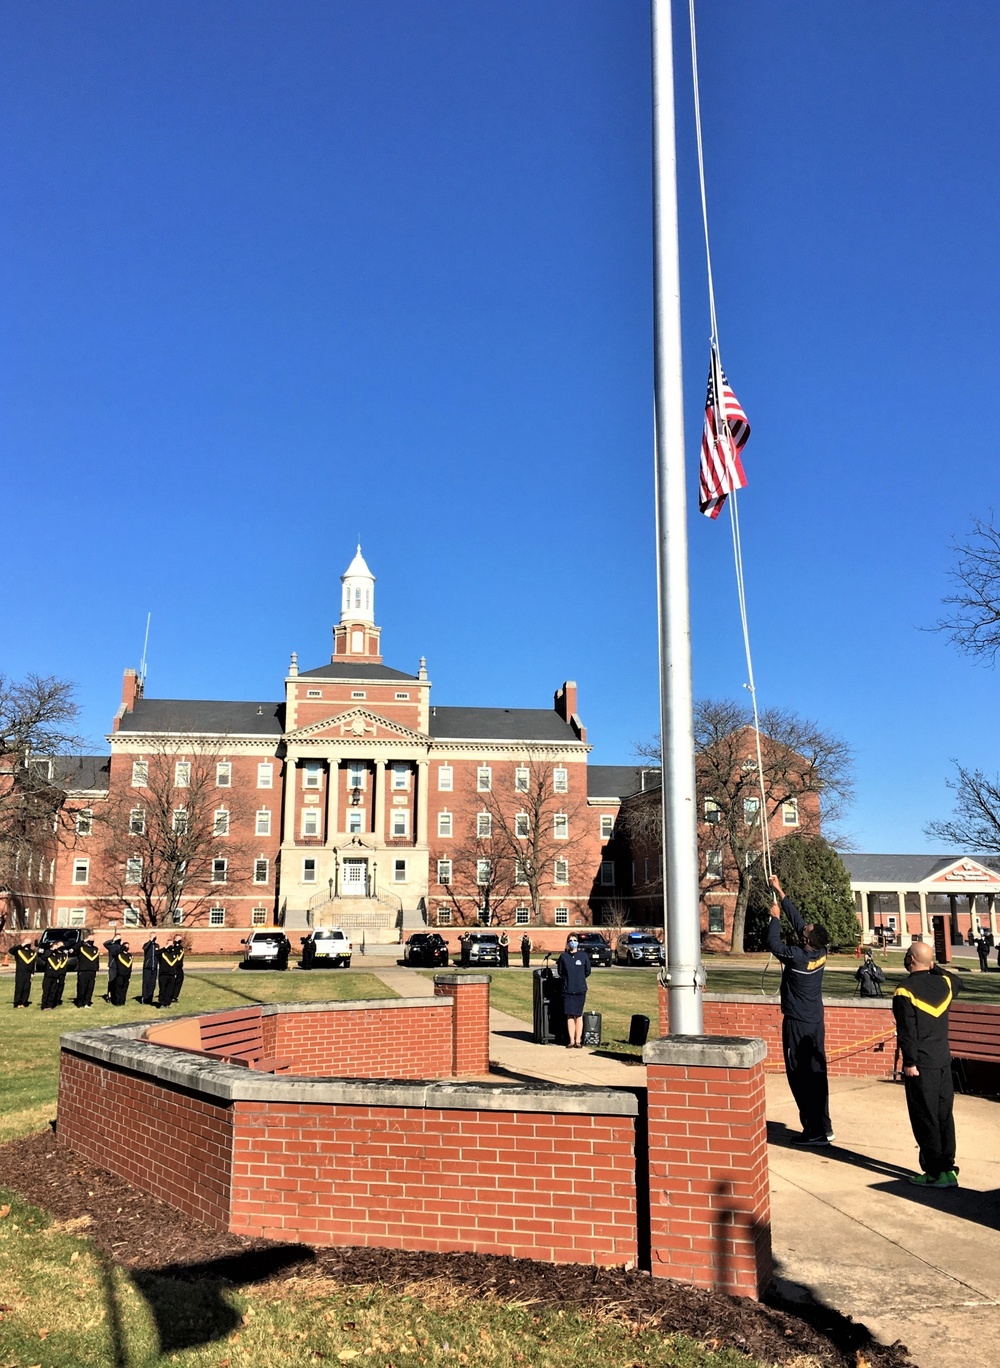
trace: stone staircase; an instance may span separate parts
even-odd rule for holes
[[[367,944],[397,945],[410,931],[423,928],[427,923],[421,909],[410,910],[391,903],[384,897],[337,897],[319,899],[312,906],[301,908],[286,907],[284,923],[286,931],[335,926],[342,928],[356,944],[363,938]]]

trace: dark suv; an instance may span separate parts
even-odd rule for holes
[[[612,960],[612,947],[606,938],[599,932],[583,931],[576,934],[580,949],[587,955],[594,966],[603,967],[611,966]]]
[[[617,963],[621,965],[661,965],[665,962],[664,948],[653,934],[646,932],[635,931],[622,934],[617,941],[615,955]]]
[[[414,933],[407,940],[403,948],[403,963],[411,965],[422,965],[430,967],[447,966],[449,962],[448,944],[439,933]]]
[[[500,966],[500,945],[497,933],[487,932],[470,932],[462,939],[460,961],[462,966],[490,964]]]
[[[47,955],[56,944],[61,944],[69,956],[68,972],[76,972],[78,965],[79,948],[83,941],[90,933],[87,929],[78,927],[68,928],[49,927],[44,930],[41,936],[39,946],[39,955]]]

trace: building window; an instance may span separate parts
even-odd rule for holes
[[[569,881],[569,867],[568,860],[564,859],[558,859],[554,861],[554,883],[558,885],[568,885]]]
[[[519,885],[524,885],[528,883],[528,866],[526,861],[518,858],[515,862],[515,883]]]
[[[476,862],[476,881],[478,886],[486,886],[490,884],[491,880],[491,861],[488,859],[478,859]]]
[[[553,772],[553,789],[555,793],[568,793],[568,771],[563,767],[556,767]]]
[[[724,909],[723,905],[715,904],[708,905],[708,932],[714,934],[722,934],[725,930],[725,924]]]
[[[302,882],[307,883],[312,883],[316,882],[317,876],[317,862],[315,858],[304,858],[302,862]]]
[[[89,858],[79,858],[74,860],[73,865],[72,882],[75,884],[85,884],[89,882]]]
[[[125,880],[126,884],[140,884],[142,877],[143,862],[141,857],[134,856],[128,858],[126,862],[126,873]]]
[[[436,919],[438,926],[450,926],[452,921],[452,912],[451,908],[444,906],[437,907]]]
[[[232,779],[232,766],[231,762],[218,762],[216,768],[216,787],[231,787]]]
[[[302,821],[301,828],[303,837],[314,838],[320,836],[320,812],[318,808],[305,808],[302,813]]]
[[[264,884],[268,883],[269,875],[269,860],[266,858],[257,858],[254,862],[254,884]]]
[[[516,792],[529,792],[530,772],[528,768],[524,766],[518,766],[515,770],[515,779],[514,786]]]
[[[530,922],[530,909],[522,906],[515,909],[515,924],[521,926],[527,926]]]
[[[525,813],[519,813],[515,815],[515,836],[520,839],[528,839],[530,832],[530,822],[529,815]]]
[[[92,810],[88,808],[78,812],[76,816],[75,827],[76,835],[81,836],[88,836],[92,834],[93,822],[93,817]]]
[[[353,690],[351,693],[351,700],[362,700],[366,699],[366,691],[362,690]]]
[[[438,768],[438,790],[448,792],[453,791],[453,768],[449,765],[440,765]]]
[[[569,911],[567,907],[555,907],[554,920],[555,925],[560,926],[568,925],[569,921]]]
[[[743,799],[743,816],[745,825],[752,826],[757,822],[760,806],[760,798],[752,797]]]
[[[394,809],[391,815],[390,832],[392,838],[404,838],[408,836],[409,828],[409,812],[404,809]]]
[[[787,827],[794,827],[799,825],[799,815],[798,798],[793,798],[786,801],[782,804],[782,817],[783,825]]]
[[[189,787],[191,776],[191,763],[186,761],[178,761],[175,765],[175,770],[174,787]]]
[[[713,825],[720,823],[722,819],[722,810],[718,801],[712,798],[707,798],[704,802],[704,819],[706,823]]]
[[[600,817],[600,835],[602,840],[606,841],[611,839],[614,834],[614,826],[615,820],[613,816],[609,815],[605,815]]]
[[[322,699],[322,690],[318,689],[307,689],[306,696],[309,699]]]
[[[267,924],[267,909],[263,907],[253,907],[251,915],[251,924],[254,926],[263,926]]]
[[[126,906],[123,910],[123,926],[139,926],[140,922],[139,912],[134,908],[130,906]]]
[[[209,912],[209,925],[214,927],[225,926],[225,909],[218,907],[212,907]]]
[[[172,814],[172,828],[175,834],[182,835],[187,833],[188,827],[188,813],[186,809],[175,809]]]
[[[568,839],[568,816],[564,813],[555,813],[553,819],[553,834],[555,839]]]
[[[141,835],[145,834],[145,810],[142,808],[135,808],[130,811],[129,824],[129,830],[130,834]]]
[[[72,927],[81,927],[85,925],[86,919],[86,909],[82,908],[70,908],[69,913],[68,925]]]
[[[271,812],[267,809],[260,809],[256,812],[255,825],[255,834],[258,836],[269,836],[271,833]]]
[[[395,883],[405,883],[407,879],[407,861],[404,859],[394,859],[393,864],[392,881]]]
[[[211,881],[214,883],[223,883],[227,881],[227,875],[228,863],[225,858],[214,858],[212,861],[212,868]]]
[[[600,882],[602,886],[613,886],[615,882],[615,863],[611,860],[602,860],[600,864]]]
[[[453,815],[449,812],[442,812],[438,814],[438,836],[450,838],[453,833]]]
[[[492,815],[488,812],[479,812],[477,816],[476,836],[480,839],[486,839],[491,837],[492,833]]]
[[[707,851],[706,864],[706,870],[707,874],[713,877],[721,877],[723,872],[723,853],[721,849]]]
[[[315,790],[321,788],[321,780],[322,768],[319,762],[311,761],[305,763],[303,767],[303,788]]]
[[[396,791],[404,791],[409,789],[409,765],[405,762],[393,762],[391,767],[392,773],[391,788]]]
[[[224,836],[229,834],[230,824],[230,815],[228,809],[217,809],[214,813],[214,836]]]
[[[263,789],[271,789],[273,785],[273,762],[259,762],[257,768],[257,787]]]
[[[138,760],[133,762],[132,769],[132,778],[131,783],[133,787],[145,787],[148,782],[148,762],[144,760]]]
[[[396,701],[407,701],[409,698],[409,693],[405,691],[397,691],[394,696]]]
[[[350,761],[347,767],[347,786],[350,790],[356,788],[361,789],[365,789],[366,773],[366,766],[364,762],[356,761]]]
[[[477,769],[477,791],[482,792],[486,792],[491,791],[492,783],[492,771],[490,766],[479,766]]]
[[[449,885],[452,880],[452,861],[449,859],[439,859],[437,862],[437,883],[443,885]]]
[[[348,811],[347,828],[348,834],[361,834],[364,830],[364,826],[365,814],[363,809],[357,808],[353,808]]]

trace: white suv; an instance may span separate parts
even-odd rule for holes
[[[315,967],[351,967],[352,943],[341,928],[318,928],[302,939],[302,968],[307,969]]]
[[[281,970],[287,970],[291,944],[285,933],[275,929],[253,931],[248,939],[242,942],[244,948],[244,967],[258,967],[273,966]]]

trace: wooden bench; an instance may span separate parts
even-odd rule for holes
[[[267,1057],[264,1052],[263,1019],[259,1006],[212,1014],[199,1018],[189,1018],[150,1027],[145,1034],[145,1040],[262,1072],[277,1073],[292,1072],[298,1060],[291,1058]]]
[[[958,1000],[951,1007],[949,1013],[949,1042],[953,1058],[960,1060],[970,1060],[991,1063],[1000,1063],[1000,1005],[966,1003]]]

